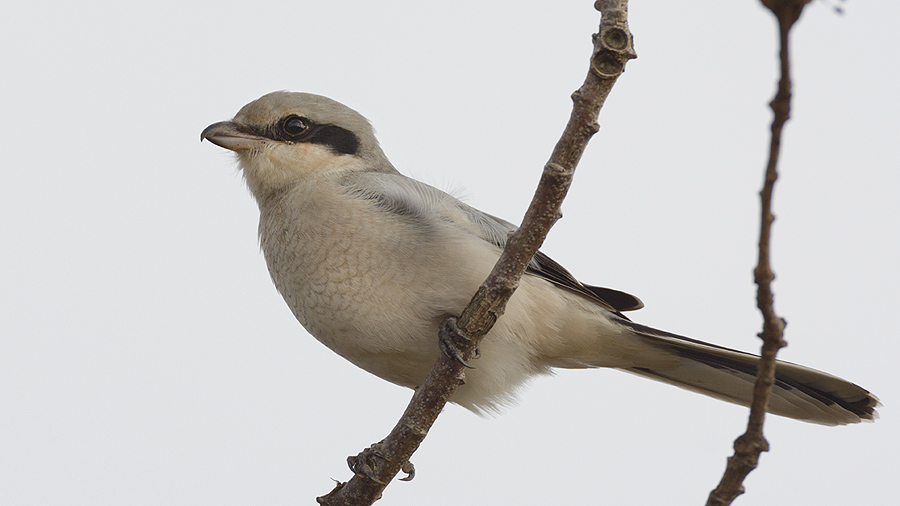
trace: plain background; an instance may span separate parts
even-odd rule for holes
[[[307,505],[349,476],[344,459],[386,435],[411,394],[355,368],[305,334],[272,286],[256,241],[257,211],[229,152],[198,140],[200,131],[268,91],[287,89],[325,94],[370,117],[389,156],[400,171],[463,196],[470,204],[518,223],[570,110],[569,95],[583,80],[599,18],[590,1],[179,2],[37,1],[8,3],[0,20],[0,147],[0,505]],[[628,291],[642,297],[647,307],[631,316],[639,322],[736,348],[757,350],[760,324],[751,272],[755,262],[758,204],[777,69],[774,20],[756,1],[632,2],[630,19],[639,58],[629,63],[600,116],[601,129],[584,156],[560,221],[543,249],[586,282]],[[776,192],[773,254],[777,311],[789,321],[782,357],[844,376],[876,392],[885,404],[878,423],[832,429],[770,417],[765,430],[771,446],[737,504],[896,504],[900,448],[897,311],[900,207],[897,2],[854,2],[837,16],[826,1],[810,4],[794,33],[795,95]],[[746,422],[746,410],[615,371],[568,371],[535,381],[502,417],[484,419],[449,406],[414,458],[418,476],[388,488],[382,504],[703,504]]]

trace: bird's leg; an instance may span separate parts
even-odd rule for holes
[[[474,369],[466,360],[460,345],[471,339],[458,327],[456,317],[448,316],[442,323],[440,327],[439,338],[439,345],[441,350],[445,355],[461,364],[467,368]],[[473,355],[476,359],[481,355],[477,347]]]
[[[379,451],[383,440],[372,445],[355,456],[349,456],[347,459],[348,466],[355,474],[364,476],[380,484],[384,485],[386,484],[376,477],[376,468],[388,459]],[[401,466],[401,470],[408,475],[399,479],[402,481],[411,481],[415,475],[415,467],[410,461],[404,461]]]

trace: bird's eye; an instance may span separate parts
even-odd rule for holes
[[[290,136],[298,136],[304,132],[308,127],[307,122],[305,119],[295,115],[291,115],[282,120],[281,125],[283,131]]]

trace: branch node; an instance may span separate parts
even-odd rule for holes
[[[624,64],[613,52],[601,50],[596,53],[592,59],[591,69],[599,78],[609,79],[617,77],[624,71]]]
[[[629,41],[628,33],[624,30],[618,27],[612,27],[600,33],[601,35],[601,41],[604,46],[615,51],[622,51],[627,49]]]
[[[551,162],[549,162],[545,165],[544,172],[551,176],[556,177],[563,174],[567,173],[568,171],[566,168],[559,164]]]

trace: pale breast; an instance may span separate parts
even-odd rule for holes
[[[452,300],[454,290],[444,289],[449,281],[446,276],[454,277],[446,251],[440,250],[421,224],[413,224],[376,208],[368,201],[350,198],[336,188],[325,192],[320,186],[315,192],[297,189],[261,211],[260,242],[274,283],[301,324],[322,343],[355,363],[366,362],[374,355],[400,353],[408,358],[423,355],[430,357],[436,349],[434,320],[455,306],[462,307],[468,299]]]

